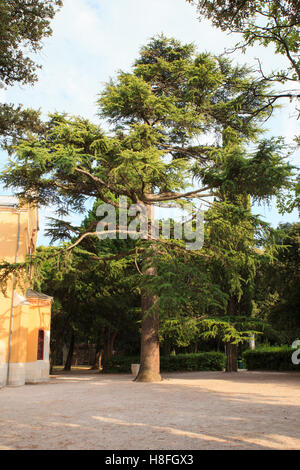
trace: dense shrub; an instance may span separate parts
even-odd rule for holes
[[[281,371],[296,370],[300,371],[300,365],[294,365],[292,362],[292,355],[295,350],[288,346],[282,346],[280,347],[261,347],[257,349],[253,350],[246,350],[243,354],[243,358],[245,365],[248,370],[272,370]]]
[[[161,356],[160,360],[161,370],[162,372],[181,371],[213,371],[222,370],[225,368],[226,358],[225,354],[218,352],[202,352],[204,353],[190,354],[181,354],[169,356]],[[106,372],[115,372],[130,373],[131,363],[139,363],[139,357],[113,357],[109,362],[106,369]]]

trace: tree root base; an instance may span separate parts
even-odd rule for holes
[[[160,374],[147,371],[141,371],[134,380],[136,382],[146,382],[150,383],[157,382],[161,382],[162,380],[162,378]]]

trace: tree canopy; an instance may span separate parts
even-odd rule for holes
[[[275,52],[284,56],[288,59],[289,66],[286,70],[278,73],[277,78],[281,80],[300,80],[300,63],[298,54],[300,42],[300,36],[299,29],[300,21],[299,4],[297,0],[241,0],[237,1],[219,0],[186,0],[190,3],[196,4],[200,15],[212,20],[213,24],[220,29],[243,34],[244,41],[239,43],[239,47],[244,48],[258,43],[264,46],[271,44],[275,45]]]
[[[100,264],[97,257],[105,251],[117,254],[124,249],[124,241],[114,240],[102,240],[94,237],[85,239],[82,244],[81,249],[62,257],[60,247],[38,247],[34,262],[37,273],[35,280],[36,288],[53,296],[55,300],[52,311],[51,334],[52,345],[51,350],[53,363],[62,350],[63,346],[70,344],[69,359],[65,366],[70,367],[74,342],[86,341],[94,345],[97,353],[101,355],[103,369],[113,354],[116,337],[127,353],[135,346],[138,351],[138,321],[140,317],[139,287],[135,280],[136,272],[133,259],[122,257],[113,261]],[[95,209],[88,214],[83,223],[86,227],[96,218]],[[95,253],[95,259],[86,256],[84,250],[88,248],[89,253]]]
[[[29,201],[44,205],[51,204],[59,206],[61,210],[83,210],[83,204],[87,197],[93,197],[117,205],[111,196],[126,196],[133,202],[152,204],[184,198],[189,199],[196,197],[200,199],[229,184],[259,198],[267,197],[288,184],[291,167],[284,160],[281,143],[274,141],[262,141],[254,152],[248,153],[242,145],[258,137],[261,132],[259,124],[265,115],[263,85],[257,82],[246,67],[232,65],[228,59],[197,53],[192,45],[182,45],[176,40],[159,37],[153,39],[150,44],[142,49],[132,73],[121,72],[115,81],[108,83],[99,98],[100,114],[116,125],[115,134],[105,134],[100,127],[83,118],[57,114],[50,117],[41,134],[29,136],[14,149],[16,156],[2,176],[2,181],[9,186],[22,189],[17,194]],[[192,175],[198,183],[194,190],[186,191]],[[249,179],[249,171],[254,176]]]
[[[52,31],[50,25],[50,21],[54,16],[57,10],[62,4],[62,0],[0,0],[0,83],[7,85],[12,85],[16,83],[26,84],[35,82],[38,79],[36,73],[38,66],[30,56],[30,52],[36,53],[42,49],[42,39],[51,35]]]
[[[52,34],[50,23],[58,10],[62,5],[62,0],[0,0],[0,87],[5,87],[17,84],[34,84],[38,79],[37,72],[40,67],[33,58],[33,54],[37,54],[43,47],[42,40]],[[28,130],[36,131],[41,127],[40,112],[30,109],[23,109],[22,105],[0,104],[0,143],[7,149],[7,144],[14,142]]]
[[[299,266],[300,246],[300,223],[292,224],[280,224],[276,230],[269,234],[268,238],[273,237],[277,247],[276,259],[269,263],[263,256],[257,270],[255,281],[255,291],[254,300],[256,307],[255,316],[271,324],[278,333],[281,342],[288,344],[292,344],[295,339],[300,336],[300,327],[299,314],[300,306],[299,302],[300,296],[300,270]]]

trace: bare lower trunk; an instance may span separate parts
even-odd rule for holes
[[[156,382],[161,381],[160,368],[160,361],[159,338],[158,334],[159,330],[159,314],[157,309],[149,311],[157,302],[157,295],[143,291],[141,300],[142,314],[141,337],[140,369],[135,381],[140,382]],[[150,257],[145,260],[146,267],[144,273],[149,276],[155,276],[156,272],[155,267],[149,261]],[[152,224],[154,223],[154,215],[152,206],[148,206],[147,210],[149,237]],[[152,247],[153,251],[151,257],[155,256],[156,248],[154,244]]]
[[[226,343],[226,354],[227,358],[226,365],[226,372],[237,372],[238,369],[237,364],[237,345],[235,344],[230,343]]]
[[[54,349],[50,349],[50,355],[49,360],[50,364],[49,369],[49,374],[51,375],[53,372],[53,368],[56,362],[56,357],[57,353],[56,349],[52,348]]]
[[[100,328],[98,337],[96,342],[95,349],[95,355],[93,363],[91,369],[98,369],[100,372],[102,369],[102,364],[103,348],[104,340],[105,328],[103,327],[101,328]]]
[[[107,367],[108,363],[112,357],[113,355],[114,344],[116,337],[118,333],[118,329],[117,329],[111,334],[109,328],[108,335],[104,344],[102,359],[103,370],[104,372]]]
[[[161,381],[160,370],[160,357],[158,333],[159,323],[159,318],[158,314],[148,313],[148,309],[156,302],[155,296],[143,293],[142,298],[142,311],[141,342],[140,369],[138,374],[135,380],[138,382],[154,382]]]
[[[73,331],[72,334],[70,344],[66,361],[64,368],[65,371],[67,371],[71,370],[72,361],[73,357],[74,348],[75,340],[75,336]]]
[[[95,352],[94,358],[90,368],[91,370],[95,370],[99,369],[99,358],[100,352],[98,348]]]
[[[105,329],[107,328],[101,328],[99,336],[97,343],[94,364],[92,368],[97,369],[101,372],[105,372],[107,365],[113,354],[114,344],[119,330],[120,318],[112,334],[111,332],[111,328]]]

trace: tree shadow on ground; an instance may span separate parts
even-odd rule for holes
[[[133,383],[131,375],[107,374],[109,375],[76,373],[61,374],[53,380],[54,386],[40,385],[40,391],[35,399],[31,395],[34,389],[29,385],[9,393],[5,391],[8,406],[2,414],[1,445],[14,448],[63,449],[167,450],[228,449],[300,449],[300,408],[297,401],[300,376],[293,374],[251,374],[201,373],[171,374],[160,383]],[[18,407],[14,402],[19,395]]]

